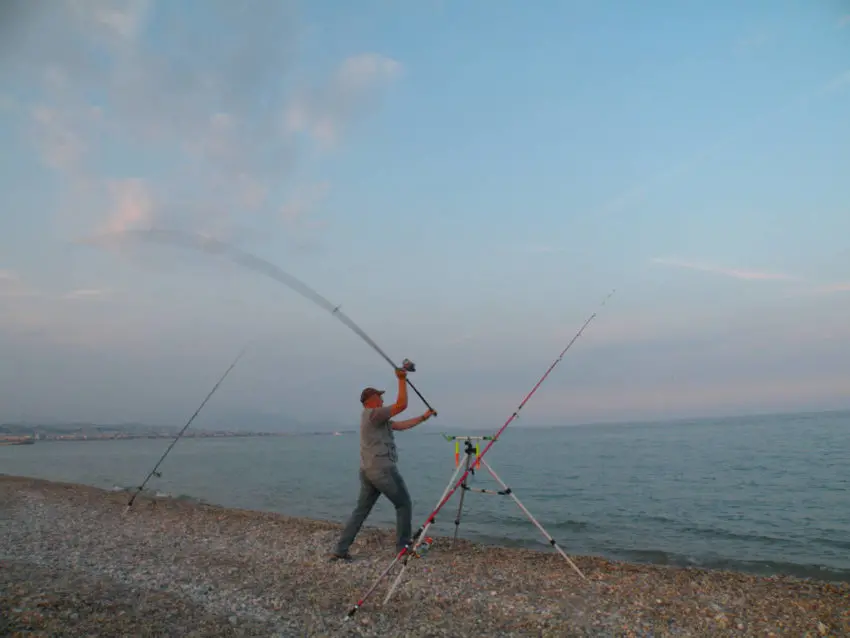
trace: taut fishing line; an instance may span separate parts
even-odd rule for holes
[[[146,229],[142,230],[130,230],[114,233],[106,233],[81,243],[98,244],[99,240],[117,237],[137,238],[156,243],[169,244],[201,251],[211,255],[225,256],[235,263],[249,269],[265,275],[289,287],[329,312],[358,335],[395,369],[404,369],[409,372],[415,372],[415,365],[406,358],[400,367],[352,320],[340,310],[340,306],[331,302],[299,279],[289,274],[270,262],[219,240],[205,236],[175,230],[157,229]],[[406,382],[427,407],[436,416],[436,412],[408,377]]]

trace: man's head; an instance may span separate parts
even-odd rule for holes
[[[371,387],[366,387],[361,393],[361,402],[365,408],[375,408],[384,406],[382,396],[385,392]]]

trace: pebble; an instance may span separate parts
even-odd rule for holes
[[[0,491],[0,609],[11,610],[0,621],[0,634],[72,635],[301,636],[528,636],[706,636],[733,627],[743,636],[794,635],[850,635],[850,616],[845,615],[850,586],[777,577],[767,578],[725,572],[625,564],[588,557],[573,557],[589,580],[582,581],[558,554],[476,545],[461,540],[452,549],[439,538],[425,560],[409,564],[405,578],[387,607],[381,603],[395,572],[376,589],[357,614],[357,622],[344,623],[345,614],[391,560],[393,530],[364,529],[352,549],[357,559],[354,565],[328,563],[324,558],[340,529],[336,524],[255,512],[229,510],[204,504],[140,497],[125,516],[126,495],[84,487],[2,475]],[[465,551],[473,560],[457,560]]]

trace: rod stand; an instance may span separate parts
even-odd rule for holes
[[[455,471],[446,490],[440,500],[443,499],[461,470],[465,470],[465,477],[460,486],[459,504],[454,522],[455,527],[451,548],[456,544],[463,510],[465,492],[471,492],[510,497],[529,520],[542,534],[548,542],[567,562],[580,577],[586,581],[586,577],[543,526],[530,512],[506,483],[501,479],[488,462],[482,459],[479,453],[477,441],[490,439],[494,437],[455,436],[451,437],[444,435],[447,440],[455,442]],[[388,602],[396,590],[407,566],[407,559],[420,557],[418,549],[420,543],[426,538],[425,533],[434,521],[425,526],[410,551],[402,561],[402,565],[384,599],[384,605]],[[473,488],[468,485],[468,478],[474,475],[476,468],[484,467],[501,489],[493,490]],[[463,440],[463,449],[464,463],[460,463],[460,444]]]

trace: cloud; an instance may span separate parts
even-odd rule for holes
[[[328,192],[330,187],[329,182],[319,182],[296,190],[280,209],[281,217],[288,226],[296,226],[305,224],[308,213],[312,211],[319,202],[324,199]]]
[[[146,224],[150,224],[153,220],[153,200],[149,189],[143,180],[135,179],[129,179],[108,182],[107,186],[113,201],[104,231],[116,233]]]
[[[403,67],[398,61],[373,53],[368,53],[350,57],[343,61],[330,81],[324,85],[303,90],[286,110],[283,121],[285,130],[290,133],[306,133],[323,147],[331,147],[337,144],[348,123],[362,115],[367,108],[373,105],[376,95],[391,82],[399,77]]]
[[[828,294],[837,293],[850,292],[850,282],[845,283],[829,284],[815,287],[812,291],[817,294]]]
[[[22,281],[18,273],[10,270],[0,270],[0,298],[8,298],[35,297],[39,295],[37,291]]]
[[[109,290],[101,288],[83,288],[71,290],[63,294],[50,293],[38,290],[23,281],[18,273],[8,270],[0,270],[0,297],[11,298],[15,297],[22,298],[37,298],[42,302],[47,302],[58,299],[80,299],[102,297],[112,294]]]
[[[669,258],[654,258],[650,261],[657,264],[680,268],[700,271],[744,280],[757,281],[803,281],[798,277],[785,274],[729,268],[708,264]]]
[[[71,170],[81,162],[87,146],[80,133],[69,121],[69,112],[62,113],[56,109],[39,105],[34,107],[31,112],[31,117],[37,133],[37,139],[43,159],[51,167],[62,170]]]
[[[289,229],[295,221],[303,227],[309,211],[327,193],[328,181],[302,174],[304,150],[337,148],[353,126],[377,107],[382,91],[401,75],[401,63],[377,53],[355,54],[341,60],[329,78],[310,87],[298,86],[293,77],[299,29],[293,2],[267,2],[248,11],[238,2],[211,0],[205,4],[202,18],[189,20],[178,11],[163,11],[164,2],[129,0],[124,2],[68,0],[51,4],[50,9],[19,3],[16,28],[6,49],[0,80],[30,101],[21,109],[16,97],[16,110],[27,113],[33,142],[46,166],[56,171],[64,191],[60,221],[69,225],[68,234],[78,235],[105,229],[120,230],[160,224],[226,235],[250,226],[267,236],[270,225]]]
[[[800,284],[794,288],[794,294],[808,295],[813,294],[832,294],[846,292],[850,292],[850,283],[816,284],[808,281],[801,277],[787,274],[729,268],[716,265],[670,258],[652,258],[652,263],[678,268],[693,270],[748,281],[775,281],[788,282]]]
[[[90,289],[78,289],[72,290],[64,294],[61,298],[69,300],[100,298],[109,295],[110,291],[103,289],[92,288]]]

